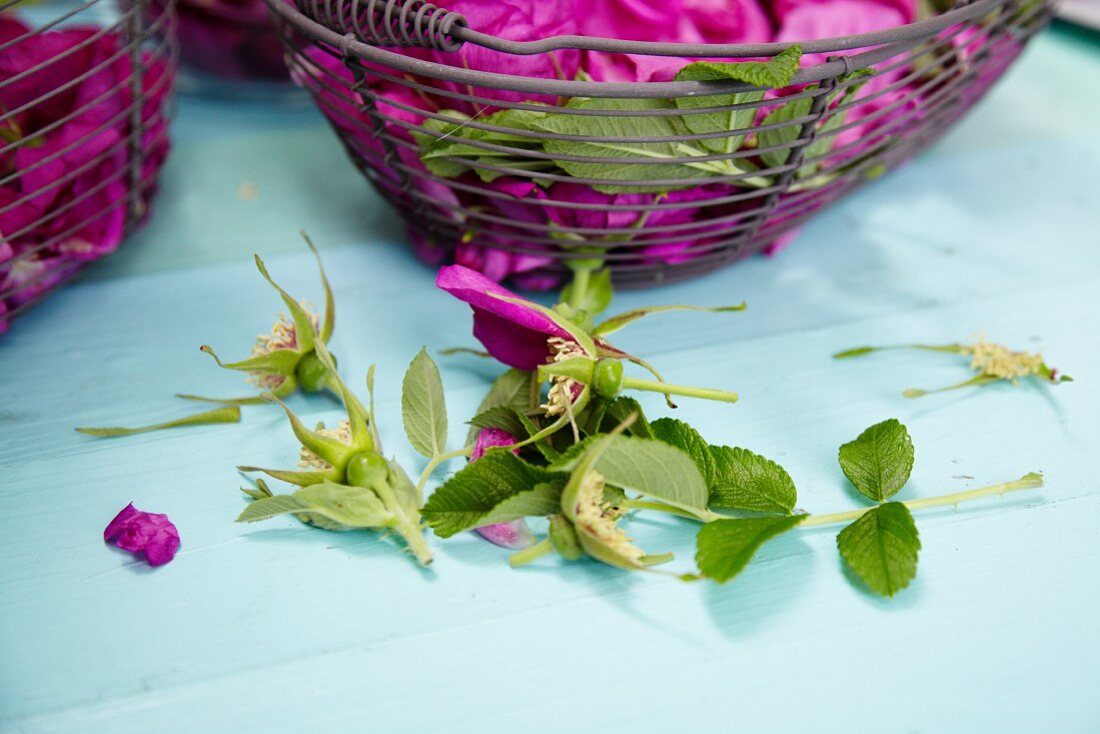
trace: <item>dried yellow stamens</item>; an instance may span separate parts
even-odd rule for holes
[[[1025,352],[1012,351],[1001,345],[989,342],[980,336],[975,344],[964,348],[964,353],[972,357],[970,368],[984,375],[1015,382],[1021,377],[1042,374],[1043,362],[1041,355]]]
[[[619,513],[604,500],[605,481],[602,475],[593,470],[585,474],[576,495],[574,510],[574,523],[582,530],[619,555],[635,562],[645,555],[644,551],[634,546],[628,536],[616,523]]]
[[[577,388],[579,384],[574,379],[560,375],[552,377],[547,402],[540,406],[548,417],[560,416],[567,413],[572,405]],[[559,337],[550,337],[547,342],[550,352],[547,363],[559,363],[578,356],[587,356],[576,342]]]
[[[323,470],[331,469],[331,465],[311,450],[303,446],[300,450],[300,457],[299,466],[303,468],[311,468]],[[351,444],[352,439],[349,421],[344,420],[335,429],[328,429],[321,426],[317,431],[320,435],[335,439],[344,443]]]
[[[280,313],[278,320],[269,333],[259,335],[252,349],[252,357],[262,356],[278,350],[287,349],[293,350],[298,348],[298,338],[295,324],[286,314]],[[286,376],[278,374],[255,372],[249,376],[249,381],[261,388],[272,390],[276,389],[285,381]],[[301,305],[309,316],[315,332],[319,331],[319,319],[311,307],[303,301]]]

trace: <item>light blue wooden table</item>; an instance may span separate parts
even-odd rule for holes
[[[432,288],[433,274],[406,254],[395,219],[360,179],[314,111],[180,101],[176,146],[153,223],[117,256],[28,315],[0,343],[0,726],[4,732],[443,732],[469,731],[1100,732],[1100,240],[1100,43],[1057,30],[1043,34],[989,100],[928,154],[814,220],[796,244],[774,259],[757,258],[699,281],[617,299],[621,308],[657,301],[717,304],[745,298],[750,311],[726,317],[661,317],[623,333],[622,345],[651,357],[673,381],[730,387],[743,395],[737,406],[685,403],[681,409],[714,441],[749,447],[783,462],[800,486],[800,506],[813,512],[847,509],[854,503],[835,462],[836,447],[873,422],[894,416],[910,426],[919,457],[907,497],[934,495],[1045,472],[1045,490],[921,514],[922,564],[915,584],[890,602],[873,598],[845,579],[831,529],[797,531],[766,547],[747,572],[726,588],[629,575],[591,563],[544,562],[511,572],[503,552],[471,536],[439,543],[434,571],[423,572],[371,534],[331,534],[286,519],[249,527],[233,523],[243,504],[234,464],[292,465],[297,446],[277,410],[250,409],[241,423],[99,442],[72,432],[75,425],[144,423],[180,414],[174,391],[232,394],[246,386],[198,353],[201,342],[237,355],[269,324],[279,304],[248,263],[257,250],[291,291],[319,298],[313,268],[295,233],[305,226],[323,246],[341,308],[333,348],[353,382],[377,362],[382,430],[390,451],[414,470],[422,466],[401,438],[398,392],[403,367],[421,345],[470,344],[468,311]],[[835,364],[830,352],[862,343],[957,340],[980,329],[995,340],[1043,352],[1078,381],[1057,387],[997,387],[906,402],[902,387],[951,383],[967,372],[949,359],[916,353]],[[104,525],[128,502],[174,518],[183,546],[174,563],[154,571],[101,541]],[[484,388],[488,366],[465,357],[443,361],[456,443]],[[631,524],[642,546],[691,559],[691,533],[676,522]],[[292,405],[310,420],[336,418],[331,401],[299,398]],[[254,199],[237,195],[244,182],[256,184]]]

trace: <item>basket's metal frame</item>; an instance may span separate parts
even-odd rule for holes
[[[782,144],[709,154],[665,157],[662,164],[740,161],[786,150],[785,162],[760,171],[707,176],[696,184],[728,188],[702,201],[709,213],[694,220],[651,225],[610,224],[610,217],[632,212],[637,220],[701,205],[652,198],[604,204],[540,199],[537,204],[547,211],[608,213],[608,226],[558,226],[553,223],[520,221],[494,209],[510,196],[473,178],[444,179],[401,157],[417,150],[410,133],[437,135],[425,122],[450,120],[438,111],[450,108],[548,110],[538,98],[670,99],[734,94],[755,89],[747,84],[719,82],[602,82],[522,77],[441,63],[470,43],[502,54],[531,55],[574,50],[730,60],[775,56],[790,44],[668,44],[569,35],[517,43],[469,29],[465,18],[423,0],[297,0],[297,8],[281,0],[267,0],[284,40],[293,72],[315,95],[355,162],[420,236],[452,246],[471,236],[481,245],[522,255],[547,256],[559,261],[590,254],[561,247],[563,233],[600,243],[620,285],[631,285],[694,275],[762,248],[833,201],[930,144],[981,96],[984,74],[999,74],[997,54],[1011,56],[1050,19],[1049,0],[961,0],[955,9],[933,18],[884,31],[801,43],[805,54],[829,54],[825,61],[800,68],[782,99],[704,108],[646,110],[645,115],[673,116],[765,108],[804,98],[813,100],[805,117],[725,132],[599,138],[618,143],[686,143],[735,135],[755,135],[789,125],[797,133]],[[548,184],[576,182],[600,187],[624,182],[612,179],[582,179],[556,173],[519,169],[471,158],[461,161],[473,169]],[[606,162],[606,158],[542,151],[466,138],[467,146],[528,161]],[[846,75],[874,67],[887,82],[843,105],[833,105],[833,93],[857,83]],[[858,128],[871,130],[862,137],[809,157],[815,142],[828,136],[836,140]],[[553,114],[639,117],[639,111],[555,108]],[[825,122],[850,110],[861,111],[877,99],[888,100],[884,107],[828,129]],[[649,247],[680,245],[678,262],[655,261],[641,254]],[[808,165],[834,176],[810,191],[797,180]],[[425,101],[423,106],[376,93],[374,85],[403,89]],[[520,134],[531,139],[588,142],[563,133],[535,130]],[[683,188],[683,178],[632,180],[638,186]],[[477,113],[464,126],[486,132],[517,132],[488,123]],[[421,47],[434,51],[435,60],[396,52],[385,47]],[[316,53],[328,55],[351,75],[344,75],[317,61]],[[616,157],[616,165],[652,164],[651,157]],[[745,182],[766,174],[771,182],[763,188],[742,190]],[[414,124],[383,108],[416,115],[421,121]],[[445,187],[455,198],[444,201],[433,187]],[[927,80],[921,62],[940,71]],[[502,99],[499,91],[534,97]],[[974,48],[968,47],[963,33],[975,34]]]
[[[167,125],[162,125],[163,134],[146,140],[150,129],[166,122],[167,106],[152,111],[145,109],[145,99],[170,91],[178,56],[171,0],[168,10],[151,17],[148,11],[149,0],[123,0],[118,14],[109,25],[81,22],[111,0],[88,0],[32,27],[28,33],[0,44],[0,54],[41,34],[74,25],[96,25],[98,30],[85,39],[40,64],[0,82],[0,101],[5,89],[55,64],[63,64],[110,33],[122,39],[111,55],[19,107],[9,109],[0,107],[0,127],[56,96],[73,90],[81,83],[125,58],[129,61],[130,75],[64,116],[36,130],[34,138],[56,132],[91,109],[127,92],[131,102],[92,130],[31,165],[6,171],[0,166],[0,186],[16,186],[22,177],[53,163],[109,130],[125,130],[126,135],[84,164],[66,169],[64,173],[6,204],[0,204],[0,215],[52,190],[62,188],[87,177],[96,167],[125,149],[126,164],[90,186],[83,193],[44,212],[39,218],[16,231],[2,233],[10,242],[24,239],[122,179],[127,185],[127,197],[112,202],[64,230],[41,236],[0,265],[0,283],[9,269],[21,267],[60,244],[88,225],[125,209],[124,237],[138,225],[144,216],[153,181],[142,182],[142,171],[150,151],[167,149]],[[65,282],[77,275],[87,263],[83,261],[59,259],[58,263],[39,272],[36,281],[0,288],[0,304],[41,283],[56,281],[48,290],[0,314],[0,327],[34,306]],[[0,141],[0,162],[13,160],[15,153],[33,139],[26,137],[11,141]],[[150,58],[165,63],[164,71],[146,91],[144,73]],[[0,11],[15,12],[24,0],[9,0],[0,4]]]

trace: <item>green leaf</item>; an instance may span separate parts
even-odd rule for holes
[[[264,520],[284,514],[302,512],[308,509],[305,504],[292,495],[277,495],[269,497],[261,497],[248,504],[237,518],[236,522],[255,522]]]
[[[627,435],[650,439],[654,437],[650,424],[647,420],[640,404],[634,397],[620,396],[613,400],[607,405],[603,420],[604,428],[608,430],[621,423],[633,414],[637,416],[633,424],[627,428]]]
[[[916,574],[918,555],[921,546],[918,532],[910,511],[901,502],[889,502],[867,512],[840,532],[837,538],[838,549],[848,566],[876,593],[888,597],[907,587]]]
[[[519,413],[523,413],[531,407],[532,381],[534,377],[533,373],[513,369],[509,369],[496,379],[478,408],[477,413],[479,415],[498,407],[510,408]],[[478,426],[473,426],[468,435],[467,444],[473,443],[479,430]]]
[[[341,472],[334,469],[305,471],[283,470],[252,466],[241,465],[236,468],[243,472],[261,472],[276,479],[300,486],[306,486],[328,481],[334,481]]]
[[[745,449],[722,446],[711,446],[711,453],[714,464],[714,480],[711,486],[710,504],[714,507],[725,509],[791,514],[797,501],[797,492],[793,481],[785,469],[773,461]]]
[[[530,465],[507,450],[491,450],[482,457],[470,463],[433,492],[421,513],[439,537],[449,537],[459,532],[486,524],[484,520],[500,504],[514,497],[534,490],[536,486],[553,482],[556,478],[548,472]]]
[[[573,136],[577,139],[544,141],[546,152],[554,156],[584,156],[602,159],[596,163],[555,159],[556,164],[570,175],[579,178],[614,180],[627,184],[631,181],[657,179],[664,180],[683,179],[683,185],[663,186],[595,185],[596,190],[607,193],[640,192],[659,192],[691,186],[699,177],[719,173],[737,173],[728,161],[689,163],[668,162],[673,159],[689,156],[706,156],[708,151],[693,144],[666,142],[636,142],[620,140],[631,137],[666,137],[686,135],[690,132],[679,116],[660,116],[649,114],[655,109],[676,109],[671,101],[656,99],[575,99],[566,106],[570,109],[636,111],[638,115],[624,116],[548,114],[538,125],[544,131]],[[644,163],[622,163],[621,159],[650,159]]]
[[[566,481],[564,477],[557,477],[549,481],[535,485],[532,489],[520,492],[502,501],[478,521],[478,527],[507,522],[526,517],[546,517],[560,512],[561,495]]]
[[[405,432],[412,446],[425,457],[434,458],[444,453],[447,435],[447,419],[443,385],[438,368],[423,347],[411,363],[404,377],[402,392],[402,413]]]
[[[777,146],[790,144],[799,138],[805,122],[791,122],[809,116],[813,102],[812,96],[787,102],[764,118],[762,125],[783,125],[775,129],[761,130],[758,134],[758,147],[762,149]],[[784,165],[790,156],[793,149],[788,147],[780,150],[764,152],[759,155],[768,167],[776,167]],[[818,89],[817,87],[811,87],[804,90],[808,92]]]
[[[877,502],[885,501],[900,491],[909,479],[914,463],[915,453],[913,443],[905,426],[894,418],[867,428],[858,438],[841,446],[839,450],[839,462],[845,475],[861,494]]]
[[[343,526],[364,528],[388,526],[394,517],[374,493],[368,489],[325,482],[304,487],[296,491],[293,496],[280,495],[254,501],[247,506],[238,518],[238,522],[253,522],[288,513],[316,513]]]
[[[238,406],[229,406],[208,411],[201,412],[184,418],[146,426],[130,428],[120,427],[77,427],[75,431],[88,435],[99,437],[120,437],[172,428],[195,425],[203,425],[227,423],[239,423],[241,414]]]
[[[541,150],[541,141],[522,134],[533,129],[536,122],[545,117],[546,113],[527,110],[506,109],[477,119],[478,123],[513,129],[517,132],[483,130],[468,124],[475,119],[456,111],[446,110],[440,113],[452,118],[454,122],[428,119],[421,124],[431,132],[412,131],[412,135],[420,147],[419,152],[422,161],[429,170],[437,175],[453,178],[473,169],[485,180],[490,181],[503,174],[476,168],[471,162],[486,163],[517,168],[553,168],[553,162],[525,157],[524,150]],[[518,150],[494,150],[470,144],[469,140]]]
[[[803,49],[796,43],[766,62],[715,62],[703,61],[691,63],[683,68],[676,76],[677,81],[698,81],[723,80],[744,82],[758,87],[775,89],[787,86],[799,68]]]
[[[698,533],[696,560],[702,575],[719,583],[725,583],[740,573],[752,558],[756,551],[768,540],[797,526],[806,515],[781,517],[763,517],[721,520],[705,524]]]
[[[686,112],[682,119],[692,134],[703,134],[746,130],[752,127],[756,112],[756,107],[748,107],[741,109],[691,114],[692,109],[730,106],[759,102],[764,96],[763,92],[756,91],[736,94],[705,97],[697,96],[679,97],[675,100],[677,107]],[[732,154],[740,148],[747,133],[741,134],[702,139],[697,142],[713,153],[721,153]]]
[[[811,96],[788,102],[768,115],[763,121],[763,125],[791,123],[777,129],[760,131],[758,138],[758,147],[763,148],[791,143],[800,137],[805,122],[797,123],[791,122],[810,115],[815,96]],[[834,146],[835,136],[823,135],[840,127],[845,121],[846,111],[840,112],[834,111],[822,120],[817,120],[817,131],[815,139],[806,146],[803,158],[814,158],[825,155]],[[832,107],[834,103],[843,104],[856,95],[866,81],[862,81],[850,85],[843,90],[835,90],[830,93],[825,107]],[[793,147],[782,150],[762,153],[761,157],[769,167],[781,166],[789,160]],[[863,78],[873,75],[873,70],[860,70],[840,78],[840,81]],[[800,168],[798,172],[799,178],[811,175],[819,168],[819,164],[814,163]],[[809,92],[820,90],[820,86],[816,85],[803,90]]]
[[[661,418],[651,424],[653,438],[680,449],[689,455],[696,464],[708,486],[713,488],[716,478],[716,469],[710,446],[694,428],[685,422],[671,418]]]
[[[510,407],[498,406],[478,414],[469,422],[475,429],[496,429],[505,431],[518,439],[526,438],[533,433],[529,431],[520,414]]]
[[[709,313],[721,313],[743,311],[747,306],[744,302],[738,305],[718,307],[703,307],[677,304],[642,308],[628,311],[605,320],[595,327],[593,331],[593,335],[605,336],[618,330],[639,319],[655,313],[678,311],[685,311]]]
[[[690,456],[683,451],[660,441],[619,435],[611,438],[593,468],[602,475],[607,483],[625,490],[635,492],[702,516],[707,512],[708,489],[703,476]],[[571,472],[578,466],[595,443],[603,440],[607,436],[593,436],[573,446],[548,468],[553,472]]]

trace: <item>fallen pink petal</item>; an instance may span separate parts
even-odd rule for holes
[[[138,510],[131,502],[108,525],[104,532],[104,540],[124,550],[137,554],[142,553],[150,566],[164,565],[173,559],[180,545],[180,539],[178,530],[165,514],[150,513]]]

